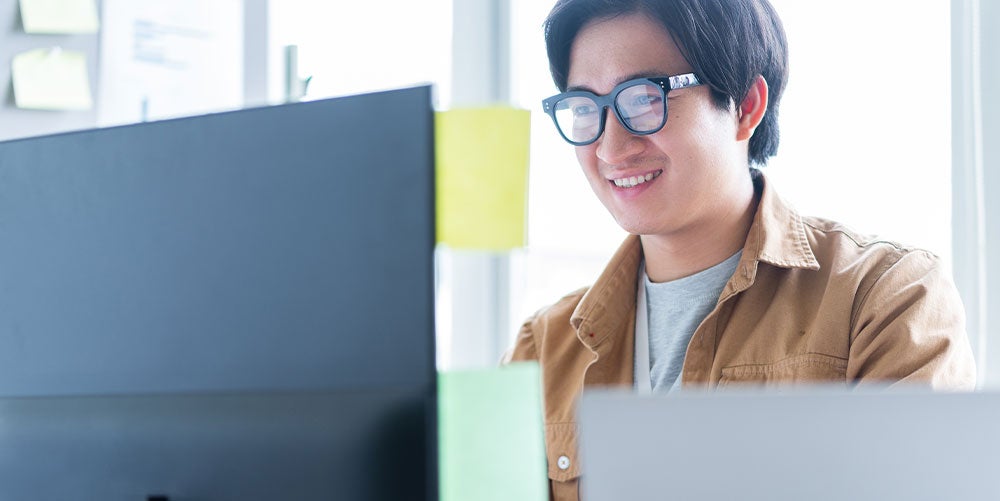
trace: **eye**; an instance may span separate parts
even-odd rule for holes
[[[596,106],[592,105],[577,105],[572,108],[573,115],[577,117],[585,116],[591,114],[596,113]]]
[[[649,106],[657,104],[661,101],[661,97],[657,94],[641,94],[633,97],[631,105],[636,106]]]

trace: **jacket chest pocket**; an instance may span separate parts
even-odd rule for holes
[[[788,357],[772,363],[735,365],[722,368],[721,377],[718,384],[718,388],[745,386],[760,386],[764,387],[832,383],[846,384],[847,359],[822,354],[808,353]]]

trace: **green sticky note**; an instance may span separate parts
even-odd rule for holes
[[[97,33],[99,26],[99,22],[95,0],[20,0],[20,8],[23,26],[26,33],[41,34],[78,34]]]
[[[15,56],[12,63],[12,78],[16,105],[20,108],[42,110],[87,110],[93,106],[87,71],[86,57],[83,52],[62,50],[58,48],[37,49],[21,53]]]
[[[437,113],[435,129],[436,141],[437,241],[453,248],[502,251],[525,246],[528,163],[530,127],[530,113],[526,110],[503,107],[456,109]]]
[[[537,362],[524,362],[489,370],[445,372],[439,374],[439,450],[440,500],[445,501],[548,501],[548,484],[544,445],[540,372]]]

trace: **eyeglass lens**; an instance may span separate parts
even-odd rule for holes
[[[658,130],[664,123],[666,112],[664,97],[660,88],[651,82],[637,84],[621,90],[614,98],[614,111],[624,126],[637,133],[646,133]],[[564,136],[574,142],[589,142],[600,134],[603,111],[592,98],[581,96],[571,96],[557,102],[554,108],[557,124]]]

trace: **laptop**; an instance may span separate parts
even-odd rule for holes
[[[726,500],[971,500],[1000,499],[1000,475],[996,474],[1000,452],[1000,393],[863,392],[852,393],[821,388],[811,391],[786,391],[779,393],[686,393],[642,396],[632,393],[601,391],[584,393],[579,409],[581,469],[581,499],[588,501],[673,499]]]

